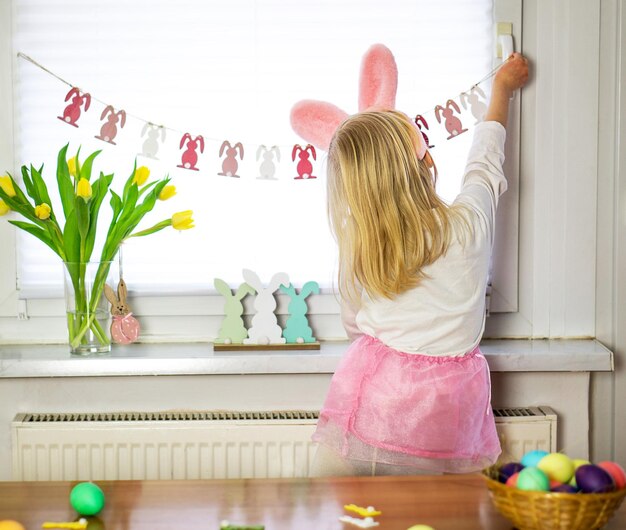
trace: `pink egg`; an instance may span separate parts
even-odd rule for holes
[[[618,490],[626,487],[626,473],[624,469],[618,464],[614,462],[608,461],[600,462],[597,465],[606,471],[612,478]]]

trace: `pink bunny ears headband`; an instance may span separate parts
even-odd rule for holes
[[[376,109],[395,109],[398,74],[396,62],[390,50],[382,44],[375,44],[369,48],[362,59],[360,72],[358,112]],[[296,133],[319,149],[328,150],[333,135],[339,126],[349,115],[331,103],[313,100],[301,100],[292,107],[290,119],[292,127]],[[426,155],[426,145],[420,132],[419,136],[420,144],[417,154],[420,160]]]

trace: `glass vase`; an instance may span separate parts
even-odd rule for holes
[[[73,355],[91,355],[104,354],[111,351],[111,315],[108,302],[104,295],[104,285],[107,283],[114,288],[118,279],[116,262],[109,261],[105,262],[64,262],[64,282],[67,322],[70,350]]]

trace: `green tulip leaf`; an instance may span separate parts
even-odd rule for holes
[[[85,260],[89,261],[94,247],[97,230],[97,226],[99,211],[102,203],[108,191],[113,178],[113,174],[109,175],[105,175],[101,172],[99,177],[94,183],[92,187],[92,198],[90,202],[90,207],[89,228],[85,243]]]
[[[63,235],[66,257],[66,261],[71,262],[80,262],[80,241],[76,211],[73,207],[65,224]]]
[[[21,169],[22,177],[27,193],[36,203],[40,203],[36,188],[33,183],[30,177],[28,168],[24,165]]]
[[[44,230],[36,225],[20,221],[10,220],[8,222],[13,225],[31,234],[36,237],[44,243],[54,251],[58,255],[63,259],[63,255],[62,254],[53,242],[48,233]]]
[[[78,231],[82,240],[85,242],[89,228],[90,217],[89,212],[89,206],[87,202],[81,197],[76,197],[75,202],[75,207]]]
[[[31,164],[30,172],[34,186],[40,199],[36,201],[36,204],[47,203],[51,208],[52,206],[48,190],[44,180],[42,176],[42,172],[43,166],[42,166],[41,170],[37,170]],[[55,212],[51,211],[51,218],[54,219],[54,213]]]
[[[125,184],[122,196],[124,204],[125,203],[126,203],[130,189],[131,189],[135,176],[137,166],[137,162],[135,158],[133,169]]]
[[[66,155],[69,143],[60,150],[58,155],[57,166],[57,181],[60,196],[66,221],[69,220],[70,215],[74,208],[75,191],[73,181],[69,173],[69,169],[67,164]]]
[[[91,179],[92,166],[95,158],[101,153],[101,150],[97,150],[86,158],[80,167],[80,172],[79,174],[81,178],[86,178],[89,182]]]

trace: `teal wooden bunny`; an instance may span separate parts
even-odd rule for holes
[[[218,292],[225,298],[224,319],[217,338],[215,339],[215,343],[236,344],[241,344],[248,335],[248,331],[246,328],[242,317],[243,313],[243,308],[242,299],[249,294],[254,294],[254,289],[246,283],[241,284],[234,296],[228,284],[219,278],[214,278],[214,284]]]
[[[281,285],[280,290],[290,296],[290,302],[288,308],[289,316],[287,320],[283,335],[288,343],[311,343],[316,341],[308,324],[307,314],[308,308],[305,299],[312,293],[319,294],[319,286],[317,282],[313,281],[308,281],[302,288],[298,295],[291,282],[288,287]]]

